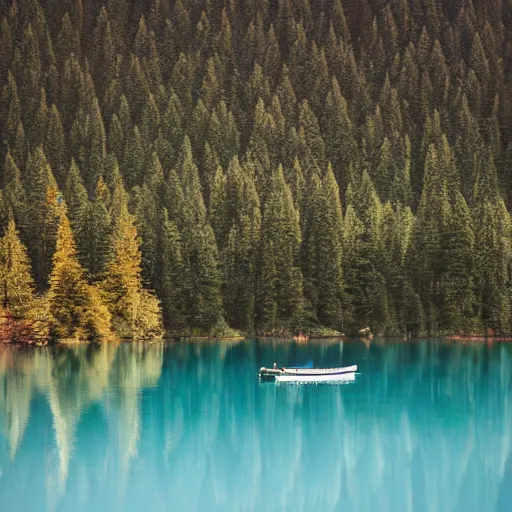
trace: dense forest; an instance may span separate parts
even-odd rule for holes
[[[48,317],[55,336],[110,337],[110,331],[123,335],[155,330],[161,314],[169,332],[222,333],[231,327],[251,334],[298,329],[353,332],[368,325],[379,334],[511,332],[512,196],[512,0],[153,0],[16,0],[0,8],[0,188],[0,223],[6,231],[0,246],[1,306],[19,315]]]

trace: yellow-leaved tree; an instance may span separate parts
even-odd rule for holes
[[[140,242],[133,216],[128,212],[127,203],[127,195],[119,174],[115,180],[115,185],[112,199],[111,216],[114,224],[112,245],[113,249],[113,256],[107,264],[104,273],[104,278],[100,284],[106,304],[112,316],[112,324],[114,329],[119,336],[135,339],[152,339],[162,335],[162,314],[160,304],[156,296],[149,291],[143,288],[141,273],[141,257]]]
[[[87,282],[84,271],[78,259],[76,245],[67,214],[66,205],[62,200],[59,209],[59,225],[57,235],[56,248],[53,258],[53,267],[49,279],[50,287],[47,295],[51,320],[51,334],[58,338],[93,339],[106,341],[116,339],[111,327],[111,315],[97,288]]]

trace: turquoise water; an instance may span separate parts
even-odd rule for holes
[[[0,346],[0,510],[5,511],[289,511],[512,511],[512,344],[463,344],[427,340],[407,343],[389,341],[367,345],[357,340],[302,343],[267,342],[154,344],[24,350]],[[258,383],[257,371],[260,366],[301,364],[311,359],[316,366],[360,365],[354,383],[314,385]]]

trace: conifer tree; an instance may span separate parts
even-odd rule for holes
[[[18,94],[18,88],[14,77],[11,70],[9,70],[6,83],[3,85],[2,90],[0,106],[0,110],[3,121],[3,127],[2,131],[4,141],[10,151],[16,146],[16,136],[19,124],[22,122],[22,114],[21,105]],[[21,164],[23,162],[17,162]]]
[[[325,156],[325,144],[321,136],[318,121],[315,115],[311,109],[307,100],[303,100],[299,107],[299,126],[303,129],[307,143],[314,165],[322,168],[326,165]]]
[[[83,210],[86,206],[88,201],[88,195],[86,190],[79,170],[73,158],[67,176],[64,189],[64,194],[68,208],[68,215],[73,229],[77,229]]]
[[[51,334],[59,338],[75,337],[81,339],[96,339],[105,340],[112,339],[111,318],[109,311],[103,303],[97,289],[87,284],[83,270],[78,260],[76,246],[64,203],[59,206],[59,224],[56,247],[53,257],[53,266],[49,281],[48,300],[51,318]]]
[[[499,332],[507,332],[510,328],[510,314],[509,281],[508,270],[511,259],[511,225],[510,216],[499,193],[497,186],[496,171],[493,158],[488,149],[481,157],[479,174],[474,188],[473,209],[473,221],[475,236],[475,247],[480,248],[475,254],[475,274],[477,303],[479,315],[485,328],[495,330]]]
[[[225,209],[229,228],[223,243],[218,244],[224,249],[221,253],[224,280],[223,293],[223,301],[228,322],[232,325],[250,332],[254,331],[257,250],[261,234],[261,220],[260,203],[253,177],[247,165],[241,166],[235,156],[230,164],[227,174]]]
[[[145,75],[138,57],[132,54],[130,57],[130,63],[129,70],[125,77],[126,85],[125,84],[126,95],[135,124],[139,123],[143,108],[150,93],[149,83]]]
[[[146,161],[144,147],[138,127],[134,126],[130,136],[126,138],[123,151],[123,158],[121,163],[121,167],[123,178],[126,182],[128,188],[130,189],[134,186],[140,183]]]
[[[51,258],[54,251],[58,222],[57,201],[59,194],[56,182],[41,145],[29,155],[25,172],[25,184],[28,198],[27,219],[27,243],[33,264],[35,281],[38,287],[44,288],[51,268]]]
[[[235,122],[233,114],[229,111],[225,102],[222,99],[214,110],[209,123],[207,138],[212,147],[216,152],[219,158],[221,165],[226,168],[232,156],[239,154],[240,140],[240,135]]]
[[[97,281],[102,277],[107,263],[112,258],[112,233],[111,220],[108,208],[108,188],[101,177],[97,185],[94,199],[83,204],[79,211],[79,215],[76,224],[75,230],[78,249],[79,259],[87,273],[90,280]]]
[[[91,197],[94,193],[95,189],[99,179],[103,175],[106,155],[106,134],[101,111],[98,100],[95,96],[92,103],[92,111],[87,120],[86,139],[86,148],[84,176],[84,183]]]
[[[475,239],[472,224],[471,212],[462,194],[456,191],[448,227],[443,240],[443,255],[444,259],[443,272],[441,278],[441,286],[443,293],[443,300],[441,306],[441,323],[443,330],[457,332],[472,332],[471,328],[476,326],[475,317],[475,308],[476,304],[474,292],[475,285],[474,272],[474,249]]]
[[[209,224],[205,222],[193,231],[187,230],[185,234],[189,241],[185,240],[187,257],[190,263],[191,275],[191,289],[192,293],[190,306],[191,316],[191,325],[209,334],[212,330],[222,319],[221,278],[219,268],[219,258],[217,246],[213,230]]]
[[[20,171],[9,152],[6,157],[4,168],[4,174],[5,186],[3,190],[4,194],[4,199],[8,207],[12,212],[19,228],[27,235],[28,233],[28,224],[27,209],[28,207],[26,190],[22,181]]]
[[[182,332],[187,325],[188,321],[186,309],[188,288],[190,277],[184,260],[180,233],[175,223],[169,219],[166,209],[163,210],[163,221],[160,234],[159,248],[161,275],[158,291],[162,301],[162,307],[164,324],[171,332],[175,331]]]
[[[317,271],[316,280],[318,299],[318,317],[321,323],[342,330],[343,326],[342,306],[343,292],[342,267],[342,212],[338,186],[331,166],[330,165],[322,183],[319,208],[315,213],[313,229],[315,236],[310,242],[315,246],[316,266]]]
[[[354,127],[349,115],[347,103],[341,92],[337,79],[333,77],[330,91],[327,94],[324,111],[323,130],[326,149],[326,156],[331,163],[341,189],[343,193],[348,185],[347,178],[347,173],[350,163],[356,161],[357,149],[357,144],[354,135]]]
[[[68,168],[69,164],[67,160],[67,154],[65,137],[59,111],[54,103],[51,109],[51,114],[49,120],[48,127],[44,144],[44,149],[57,181],[62,186],[65,181],[65,174]]]
[[[127,196],[120,175],[117,175],[112,199],[111,216],[114,224],[113,229],[112,256],[106,265],[103,279],[100,284],[105,298],[105,302],[112,316],[112,324],[116,333],[122,337],[143,338],[161,335],[161,315],[159,311],[159,303],[155,296],[143,289],[141,275],[141,262],[140,241],[133,217],[128,211],[127,204]]]
[[[154,287],[158,280],[157,255],[158,243],[157,229],[159,222],[159,217],[160,211],[157,204],[157,197],[146,183],[141,187],[137,186],[132,189],[131,207],[135,220],[138,233],[140,238],[141,248],[141,257],[142,279]]]
[[[273,173],[271,189],[263,210],[262,223],[261,250],[262,260],[260,264],[266,270],[260,274],[258,301],[261,305],[258,315],[258,327],[265,329],[272,326],[274,303],[277,316],[276,321],[282,322],[281,327],[288,320],[299,314],[303,307],[303,282],[302,275],[299,265],[299,255],[301,240],[298,214],[294,207],[293,200],[290,190],[284,179],[283,168],[281,166]],[[271,294],[268,298],[262,295]],[[270,302],[269,306],[265,305]]]
[[[404,143],[405,147],[405,153],[402,165],[395,166],[395,172],[391,186],[390,195],[390,200],[393,205],[401,204],[403,206],[410,206],[412,199],[412,192],[410,175],[411,165],[411,144],[407,135],[406,134]]]
[[[443,262],[442,241],[448,227],[451,209],[445,180],[443,176],[437,152],[432,143],[429,147],[425,164],[424,183],[410,249],[410,253],[408,257],[411,275],[411,281],[422,302],[427,330],[432,333],[439,332],[439,310],[437,305],[441,299],[440,282]]]
[[[217,243],[219,247],[224,247],[229,229],[230,225],[228,215],[228,207],[226,195],[226,177],[221,166],[218,164],[210,189],[209,210],[208,215],[209,221],[214,231],[216,237]]]
[[[351,331],[360,329],[362,324],[355,325],[351,322],[363,322],[377,332],[385,332],[389,327],[390,314],[387,293],[387,286],[384,275],[385,271],[383,255],[385,251],[383,246],[382,227],[383,208],[372,181],[368,173],[364,171],[360,181],[349,185],[347,192],[347,210],[346,214],[344,239],[348,245],[344,249],[343,253],[350,252],[344,260],[343,265],[343,273],[346,285],[347,301],[349,308],[347,325]]]
[[[119,161],[122,157],[122,153],[124,145],[124,135],[122,126],[117,114],[114,114],[110,123],[109,133],[107,139],[109,152],[115,156]]]
[[[181,103],[177,95],[172,91],[167,107],[162,116],[161,125],[161,139],[159,138],[157,146],[160,159],[165,167],[169,168],[175,165],[179,155],[179,151],[184,138],[183,119],[183,111]],[[203,134],[197,134],[200,136]]]
[[[35,286],[31,271],[30,261],[28,255],[27,250],[20,240],[18,234],[14,220],[11,219],[3,236],[0,240],[0,293],[2,308],[7,309],[14,315],[25,319],[29,313],[34,301],[34,296]]]

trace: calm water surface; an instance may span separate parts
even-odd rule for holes
[[[426,340],[406,343],[389,341],[367,345],[359,341],[310,342],[303,345],[282,342],[196,343],[132,345],[23,350],[0,346],[0,510],[5,511],[275,511],[512,511],[512,344],[460,344]],[[260,366],[300,364],[310,360],[317,366],[359,365],[360,372],[353,383],[316,385],[258,384],[257,371]]]

